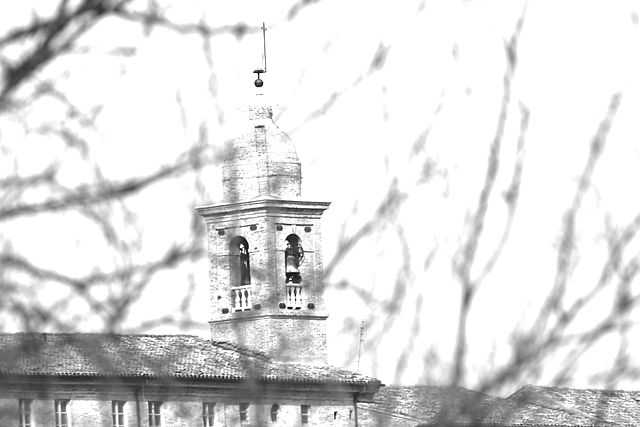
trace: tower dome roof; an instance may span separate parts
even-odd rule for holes
[[[248,124],[241,136],[233,140],[231,149],[223,163],[223,178],[224,202],[234,202],[259,198],[298,199],[301,194],[301,166],[293,142],[288,135],[279,128],[273,120],[273,112],[271,106],[267,104],[262,103],[249,106],[248,110],[249,116]]]

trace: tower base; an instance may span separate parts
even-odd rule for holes
[[[276,360],[286,362],[297,362],[318,365],[323,365],[327,364],[326,315],[267,314],[258,315],[246,313],[245,315],[226,320],[210,321],[211,333],[213,341],[224,341],[264,353]]]

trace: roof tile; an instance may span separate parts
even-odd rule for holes
[[[251,379],[268,382],[335,383],[378,387],[378,380],[345,370],[328,366],[314,366],[295,363],[277,362],[262,353],[224,342],[216,342],[189,335],[129,335],[70,333],[66,334],[31,333],[0,334],[0,375],[79,376],[132,377],[229,380],[240,381]]]

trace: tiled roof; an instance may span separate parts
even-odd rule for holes
[[[0,334],[0,375],[76,377],[127,377],[196,379],[224,381],[244,381],[250,379],[263,382],[336,384],[364,386],[370,391],[375,390],[380,384],[378,380],[334,367],[277,362],[261,353],[223,342],[214,342],[190,335],[140,335],[17,333],[13,334]]]
[[[585,390],[549,387],[526,386],[507,398],[494,397],[481,393],[457,387],[413,386],[388,386],[382,388],[375,394],[371,403],[357,403],[369,425],[380,426],[388,425],[391,420],[397,421],[402,420],[408,425],[433,426],[533,426],[608,426],[613,425],[640,426],[640,392],[596,390]]]
[[[523,401],[519,402],[507,399],[496,399],[490,410],[485,413],[478,424],[483,425],[506,426],[577,426],[588,426],[601,425],[592,418],[577,411],[566,411],[557,406],[544,406],[531,402]]]
[[[370,413],[366,415],[374,420],[373,425],[386,425],[385,417],[389,417],[427,425],[441,423],[445,421],[466,424],[482,419],[501,399],[459,387],[413,386],[384,386],[375,394],[371,403],[359,403],[358,407]]]
[[[578,389],[554,387],[528,386],[521,388],[506,399],[518,406],[534,405],[540,408],[551,408],[555,414],[562,413],[571,415],[572,419],[586,419],[592,424],[605,425],[603,424],[631,425],[636,426],[640,425],[640,392],[615,390]],[[543,420],[547,423],[561,424],[559,418],[550,417]]]

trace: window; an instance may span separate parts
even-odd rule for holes
[[[203,411],[202,415],[203,419],[203,426],[206,427],[213,427],[214,423],[214,415],[215,403],[211,403],[205,402],[203,404]]]
[[[112,415],[113,427],[125,427],[124,420],[124,407],[125,401],[112,401]]]
[[[272,422],[276,422],[278,417],[278,414],[280,410],[280,408],[278,404],[273,404],[271,408],[271,420]]]
[[[308,424],[309,420],[309,405],[301,405],[301,423],[304,424]]]
[[[31,427],[31,406],[32,400],[20,399],[19,402],[20,427]]]
[[[161,426],[161,408],[162,402],[154,401],[148,401],[148,415],[149,427],[156,427]]]
[[[55,418],[55,427],[70,427],[68,408],[69,400],[54,400]]]
[[[243,422],[247,422],[248,420],[248,411],[249,403],[240,403],[239,408],[239,413],[240,421]]]

